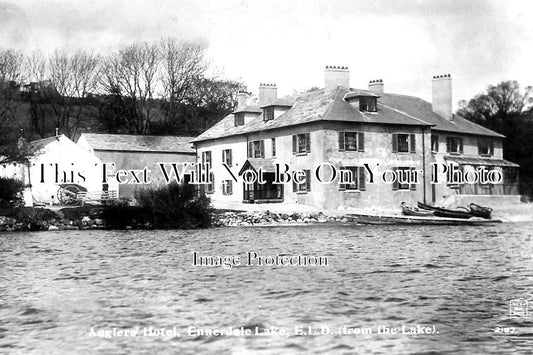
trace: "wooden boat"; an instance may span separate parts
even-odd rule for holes
[[[472,203],[468,206],[470,207],[470,212],[473,216],[487,219],[491,219],[491,216],[492,210],[490,207],[486,207],[478,205],[474,203]]]
[[[457,210],[452,210],[439,207],[436,207],[424,204],[420,202],[418,202],[418,207],[424,209],[432,210],[434,211],[434,215],[438,217],[452,218],[461,219],[468,219],[472,217],[474,216],[470,213],[470,211],[465,208],[464,207],[465,211]]]
[[[416,207],[408,205],[404,202],[401,203],[402,212],[404,215],[415,216],[430,216],[434,215],[434,211],[430,210],[423,209]]]
[[[429,216],[428,217],[416,216],[394,215],[374,215],[358,213],[349,213],[347,214],[343,215],[353,223],[369,225],[401,225],[405,224],[412,225],[472,225],[476,226],[481,225],[490,225],[498,223],[502,223],[502,221],[493,219],[489,220],[478,218],[467,219],[461,218],[449,218]]]

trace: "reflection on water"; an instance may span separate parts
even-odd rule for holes
[[[299,227],[220,229],[201,231],[82,231],[0,234],[0,353],[185,353],[214,352],[261,353],[299,352],[312,353],[410,353],[414,352],[517,353],[529,351],[533,337],[533,322],[509,318],[509,300],[519,298],[531,299],[533,224],[505,224],[485,227],[313,226]],[[327,326],[334,331],[343,326],[355,328],[404,325],[435,325],[439,335],[390,335],[380,334],[293,336],[207,337],[203,336],[127,337],[89,337],[91,329],[175,328],[184,333],[187,327],[228,327],[265,330],[274,327],[293,331],[295,326]],[[263,255],[295,255],[305,253],[326,256],[329,262],[327,267],[256,267],[238,266],[231,269],[190,266],[193,251],[208,255],[242,255],[251,250]],[[493,332],[496,327],[518,327],[520,335],[505,335]]]

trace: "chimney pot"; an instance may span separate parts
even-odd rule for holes
[[[268,104],[273,102],[278,99],[277,98],[277,88],[276,84],[268,83],[262,83],[259,87],[259,100],[258,104],[260,107]]]
[[[324,87],[326,92],[333,92],[337,87],[341,86],[346,88],[350,88],[350,77],[349,68],[346,66],[335,66],[327,65],[324,74]]]
[[[438,75],[433,77],[432,84],[432,110],[436,113],[448,120],[453,120],[452,109],[452,83],[451,74],[445,74],[443,75]]]
[[[368,91],[370,91],[377,94],[383,94],[384,92],[384,84],[382,79],[376,79],[370,81],[368,87]]]
[[[241,91],[237,93],[237,109],[239,109],[243,108],[247,106],[248,99],[249,97],[248,93],[244,92],[245,91]]]

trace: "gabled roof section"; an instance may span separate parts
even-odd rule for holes
[[[53,136],[38,140],[32,141],[29,144],[30,149],[33,150],[38,150],[42,149],[47,146],[47,145],[56,141],[58,141],[63,137],[67,138],[63,135],[64,134],[57,136]]]
[[[248,158],[243,165],[238,174],[240,176],[247,170],[251,169],[252,170],[256,172],[260,168],[262,168],[264,172],[274,172],[275,168],[273,159],[265,158]]]
[[[182,153],[195,154],[195,150],[193,149],[191,144],[194,137],[166,136],[133,135],[109,134],[83,133],[80,138],[84,137],[93,150],[120,151],[151,152],[176,153]]]
[[[384,93],[378,101],[378,107],[387,107],[396,109],[412,116],[423,120],[433,125],[432,130],[466,134],[471,134],[495,137],[505,137],[500,134],[467,120],[455,114],[453,120],[448,120],[432,111],[432,104],[417,97],[404,95]]]

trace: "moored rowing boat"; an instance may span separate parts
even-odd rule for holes
[[[404,215],[417,216],[430,216],[434,215],[434,211],[420,208],[408,205],[404,202],[401,203],[402,212]]]
[[[452,210],[439,207],[436,207],[432,206],[419,202],[418,203],[418,207],[423,209],[432,210],[434,211],[434,215],[438,217],[452,218],[461,219],[468,219],[473,217],[473,215],[468,211]]]
[[[473,216],[487,219],[491,219],[491,216],[492,210],[490,207],[486,207],[478,205],[474,203],[471,203],[469,207],[470,207],[470,212]]]
[[[407,224],[412,225],[483,225],[501,223],[501,220],[489,220],[478,218],[467,219],[461,218],[449,218],[429,216],[428,217],[397,215],[374,215],[358,213],[350,213],[343,216],[347,218],[352,222],[360,224],[391,225]]]

